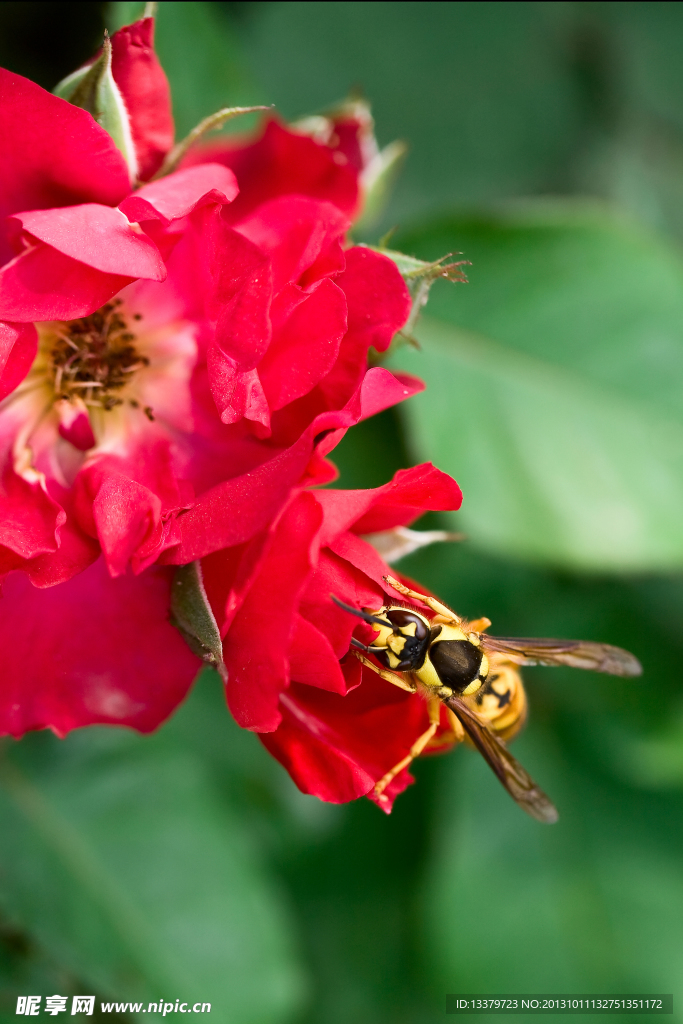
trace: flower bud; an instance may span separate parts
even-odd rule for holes
[[[349,165],[358,173],[362,199],[362,205],[355,223],[356,230],[364,230],[376,223],[382,213],[407,150],[406,143],[396,140],[380,150],[374,134],[374,123],[369,104],[362,97],[352,96],[321,114],[301,119],[294,127],[333,149],[337,160]]]
[[[106,33],[102,49],[93,63],[79,69],[61,81],[53,90],[54,94],[89,112],[98,123],[112,138],[126,161],[132,184],[138,178],[138,163],[132,136],[129,116],[121,93],[112,75],[112,44]]]

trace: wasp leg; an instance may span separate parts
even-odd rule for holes
[[[407,682],[402,676],[389,670],[379,668],[356,649],[352,649],[354,654],[362,664],[371,669],[383,679],[411,693],[416,693],[416,686]]]
[[[431,596],[421,594],[407,587],[391,576],[387,575],[382,578],[400,593],[418,600],[425,604],[435,612],[437,616],[443,616],[445,622],[460,622],[461,618],[450,609]]]
[[[468,629],[470,631],[479,633],[484,631],[492,625],[491,620],[486,617],[483,617],[469,622]]]
[[[421,754],[436,732],[440,722],[440,715],[441,703],[440,698],[428,697],[428,710],[430,726],[415,742],[411,747],[408,755],[383,776],[376,784],[374,788],[374,797],[384,801],[388,799],[383,793],[392,780],[417,757]]]
[[[465,738],[465,732],[463,727],[456,715],[450,708],[447,708],[448,717],[452,732],[455,737],[457,743],[463,742]]]

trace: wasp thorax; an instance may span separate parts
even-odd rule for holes
[[[446,639],[434,641],[429,650],[429,657],[441,683],[451,688],[457,693],[466,695],[477,691],[485,681],[489,670],[488,659],[481,648],[467,639]]]
[[[131,331],[122,310],[122,299],[114,299],[96,312],[86,317],[52,326],[50,332],[52,345],[48,358],[48,374],[54,391],[55,401],[82,402],[88,407],[109,410],[125,402],[123,393],[137,371],[149,365],[149,360],[136,350],[136,335]],[[144,409],[145,413],[152,419],[152,410]],[[138,313],[132,319],[141,319]]]

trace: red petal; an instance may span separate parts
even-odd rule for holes
[[[330,370],[336,361],[341,341],[346,329],[346,302],[343,292],[328,278],[316,284],[274,334],[273,340],[259,367],[259,375],[271,409],[276,410],[310,392]]]
[[[84,452],[94,447],[96,443],[88,413],[77,409],[71,403],[61,402],[62,406],[66,407],[61,410],[58,431],[60,435],[77,449]]]
[[[154,29],[154,18],[146,18],[117,31],[112,38],[112,74],[123,96],[130,120],[130,126],[139,166],[139,178],[146,181],[158,170],[166,154],[173,147],[174,129],[171,107],[170,89],[165,74],[153,49]]]
[[[146,733],[156,728],[184,698],[201,663],[167,620],[172,570],[153,569],[138,577],[124,576],[112,581],[102,560],[68,582],[39,591],[21,573],[10,576],[3,585],[0,621],[0,642],[3,652],[3,686],[0,701],[0,731],[18,737],[28,730],[50,727],[61,736],[74,728],[92,724],[125,725]]]
[[[266,125],[262,137],[254,143],[239,145],[222,142],[195,148],[186,160],[185,165],[212,161],[219,162],[233,169],[240,187],[240,194],[230,209],[229,217],[234,223],[268,200],[282,195],[297,194],[331,202],[346,214],[351,215],[355,212],[358,201],[358,184],[356,172],[348,166],[339,164],[331,150],[307,136],[298,134],[271,120]]]
[[[363,171],[377,151],[373,135],[373,124],[368,112],[365,116],[361,114],[345,115],[334,117],[333,121],[336,150],[345,156],[350,165],[358,172]]]
[[[374,786],[376,780],[353,759],[323,737],[317,735],[319,725],[313,716],[304,712],[298,704],[285,697],[282,721],[275,732],[261,734],[259,738],[270,754],[282,764],[301,791],[332,803],[345,803],[367,794]]]
[[[270,412],[257,369],[241,372],[236,370],[233,363],[216,345],[210,347],[207,353],[207,364],[210,376],[212,394],[223,423],[232,425],[243,418],[262,425],[265,437],[270,434]]]
[[[383,585],[376,585],[362,572],[358,570],[347,561],[337,556],[327,548],[322,548],[316,569],[310,575],[300,608],[300,613],[322,631],[331,644],[337,658],[342,658],[348,653],[350,638],[359,621],[332,602],[332,594],[355,607],[379,607],[383,602]]]
[[[345,532],[330,543],[330,550],[364,573],[368,578],[390,593],[395,593],[382,578],[390,572],[389,567],[371,544],[360,537],[349,532]]]
[[[315,558],[315,539],[322,519],[320,509],[312,494],[303,492],[286,510],[271,535],[266,553],[244,601],[236,615],[224,642],[224,659],[228,672],[227,696],[230,709],[239,724],[243,727],[261,731],[273,731],[281,720],[278,705],[279,696],[289,683],[288,651],[295,626],[298,602]]]
[[[253,253],[258,251],[245,240],[244,244],[249,246],[251,253],[237,254],[243,258],[244,278],[222,310],[216,328],[216,344],[229,359],[236,372],[246,372],[255,369],[265,353],[271,341],[272,333],[269,311],[272,292],[272,275],[269,267],[261,256],[256,266],[252,266]],[[227,292],[226,282],[220,282],[221,287]]]
[[[346,251],[346,270],[334,280],[346,295],[348,310],[348,328],[340,347],[339,358],[329,374],[320,384],[320,391],[329,406],[337,406],[345,403],[361,382],[367,363],[368,350],[372,346],[379,351],[385,351],[395,334],[405,324],[411,308],[411,300],[405,284],[394,263],[383,256],[365,248],[355,247]]]
[[[10,552],[9,548],[2,548],[0,556],[0,576],[16,569],[23,570],[35,587],[50,587],[68,580],[84,570],[98,558],[101,552],[99,544],[83,533],[76,523],[73,506],[73,490],[56,485],[53,480],[50,487],[50,497],[57,507],[62,509],[66,516],[65,523],[63,514],[58,516],[55,521],[63,523],[53,532],[58,546],[53,543],[45,553],[26,558]]]
[[[16,474],[11,466],[7,466],[2,479],[2,488],[0,492],[0,544],[26,560],[42,554],[56,551],[59,545],[58,534],[59,527],[64,523],[66,516],[60,505],[49,497],[38,483],[31,484]]]
[[[139,572],[157,559],[166,548],[177,545],[179,537],[175,520],[182,506],[180,490],[174,476],[169,440],[160,436],[151,424],[131,447],[128,456],[100,455],[82,469],[77,478],[75,487],[78,519],[83,529],[100,542],[111,576],[122,575],[130,561],[135,572]]]
[[[184,564],[224,548],[228,548],[250,539],[276,517],[305,470],[312,448],[312,438],[307,434],[296,444],[263,463],[255,469],[217,485],[198,497],[196,503],[177,520],[182,542],[175,550],[167,552],[161,559],[163,563]]]
[[[318,454],[322,456],[329,454],[343,438],[349,426],[366,419],[424,390],[425,384],[418,379],[402,373],[394,374],[380,366],[366,371],[360,384],[354,393],[344,406],[351,418],[348,424],[329,432],[320,442],[317,449]],[[295,416],[299,410],[294,409]]]
[[[260,737],[265,746],[287,769],[301,790],[331,802],[345,802],[370,792],[377,781],[406,755],[411,745],[428,726],[426,705],[419,695],[409,694],[384,681],[368,670],[364,670],[362,684],[345,696],[327,693],[318,688],[294,684],[281,699],[283,718],[278,730]],[[394,797],[413,780],[404,770],[387,791],[388,801],[381,804],[383,810],[389,811]]]
[[[37,332],[32,323],[6,323],[0,322],[0,400],[10,394],[19,383],[23,380],[31,366],[36,355],[38,339]]]
[[[341,667],[328,638],[312,623],[297,614],[289,652],[290,677],[297,682],[318,687],[343,695],[349,688]]]
[[[160,281],[166,279],[166,269],[158,249],[145,234],[133,228],[127,219],[119,210],[93,203],[59,209],[29,211],[16,214],[11,220],[19,222],[24,230],[61,253],[104,273]]]
[[[313,280],[331,273],[342,271],[344,264],[343,259],[334,259],[335,250],[330,250],[330,245],[342,238],[349,225],[348,219],[332,204],[314,200],[304,196],[290,195],[277,198],[263,204],[247,219],[239,222],[237,230],[271,257],[273,270],[273,289],[278,293],[288,282],[298,282],[304,273],[308,272],[306,283],[312,283],[311,268],[316,267]],[[320,259],[321,265],[315,266]]]
[[[275,518],[294,488],[303,485],[312,458],[319,459],[319,451],[325,453],[337,443],[328,439],[341,434],[358,420],[361,413],[361,388],[345,409],[328,411],[317,416],[291,445],[251,470],[215,486],[201,494],[192,508],[182,514],[177,521],[182,541],[175,550],[164,553],[161,557],[162,564],[184,564],[218,550],[240,544],[249,539]],[[394,386],[409,393],[386,371],[377,369],[370,372],[380,376],[380,381],[394,381]]]
[[[268,536],[265,531],[248,542],[210,554],[202,560],[202,569],[205,588],[222,637],[225,635],[247,592],[258,572],[268,543]]]
[[[361,490],[327,490],[317,492],[317,497],[326,512],[322,535],[324,543],[330,543],[350,528],[356,533],[371,533],[401,525],[407,525],[427,510],[436,511],[454,510],[460,507],[462,495],[457,483],[449,476],[436,468],[430,462],[405,470],[398,470],[392,481],[375,489]]]
[[[77,203],[96,202],[114,206],[129,193],[130,185],[127,164],[112,139],[87,112],[55,96],[21,76],[0,68],[0,136],[4,141],[0,155],[0,219],[21,210],[67,206]],[[14,255],[2,239],[0,245],[0,263]]]
[[[360,394],[361,407],[359,419],[364,420],[424,390],[426,385],[420,379],[404,373],[398,372],[394,373],[379,367],[368,370],[364,377]]]
[[[12,567],[23,571],[34,586],[38,588],[52,587],[65,582],[82,572],[98,559],[101,553],[99,544],[81,531],[72,514],[67,507],[68,516],[66,521],[59,531],[59,547],[56,551],[37,556],[28,560],[17,561]],[[62,500],[65,507],[71,504],[67,494]]]
[[[122,202],[118,208],[133,222],[157,219],[167,224],[174,220],[188,215],[199,207],[213,203],[224,204],[234,199],[238,191],[236,179],[230,170],[218,164],[206,164],[179,171],[142,187]]]
[[[203,211],[200,215],[201,246],[213,283],[214,317],[218,317],[224,305],[230,301],[253,275],[269,267],[270,262],[267,255],[230,226],[227,219],[230,206],[223,205]]]
[[[133,278],[101,273],[43,243],[38,243],[0,269],[0,318],[24,322],[59,320],[68,320],[91,314],[131,282]]]
[[[357,533],[370,533],[392,528],[399,525],[406,525],[425,511],[451,511],[459,509],[462,501],[462,493],[458,485],[449,475],[426,463],[408,470],[399,470],[391,482],[377,489],[376,497],[367,513],[357,520],[352,530]]]
[[[108,569],[112,576],[119,576],[124,573],[130,560],[138,549],[158,534],[161,516],[161,501],[153,491],[122,473],[117,473],[98,464],[79,474],[79,520],[85,528],[91,516],[94,525],[93,534],[100,541]]]
[[[354,247],[346,251],[346,268],[337,281],[347,296],[349,311],[348,333],[359,344],[367,348],[373,346],[379,351],[385,351],[397,331],[405,324],[411,309],[411,298],[406,285],[395,263],[386,256],[364,247]]]

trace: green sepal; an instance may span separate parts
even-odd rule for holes
[[[123,98],[113,77],[111,69],[112,57],[112,48],[109,36],[105,33],[102,50],[98,58],[90,65],[79,69],[65,78],[54,88],[53,93],[72,104],[88,111],[102,128],[109,134],[124,157],[129,169],[131,183],[136,181],[138,168],[136,155],[131,133],[129,119]]]
[[[216,667],[224,680],[228,678],[222,655],[222,641],[219,629],[205,590],[200,561],[196,561],[178,567],[174,576],[171,593],[171,622],[182,634],[191,650],[207,663]]]
[[[392,190],[408,151],[408,145],[403,140],[395,140],[378,152],[363,171],[360,177],[360,181],[363,193],[363,206],[360,215],[352,226],[355,233],[366,231],[371,228],[379,221],[391,195]]]
[[[272,110],[269,106],[258,105],[249,107],[231,107],[223,108],[205,118],[183,139],[173,147],[166,157],[161,167],[157,172],[152,180],[156,180],[176,170],[180,162],[190,148],[206,133],[223,127],[226,123],[236,117],[251,113]]]
[[[381,244],[367,247],[390,258],[397,266],[408,288],[412,301],[411,311],[408,320],[398,335],[419,348],[419,344],[413,336],[413,331],[420,311],[427,301],[431,287],[437,279],[444,279],[452,282],[467,283],[468,279],[461,267],[470,263],[466,260],[447,262],[455,253],[450,253],[432,262],[427,262],[394,250],[386,248]]]

